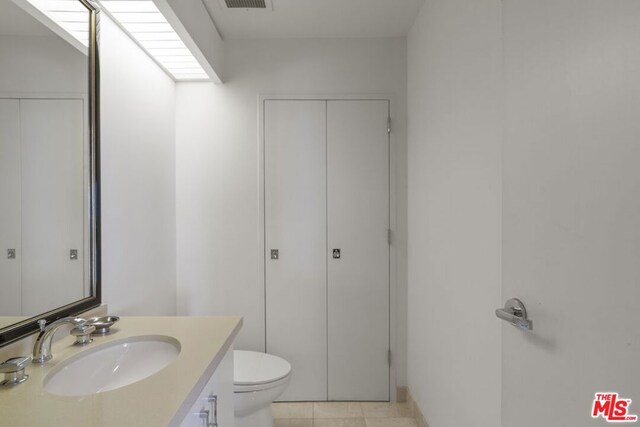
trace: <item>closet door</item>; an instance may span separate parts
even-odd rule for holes
[[[23,256],[22,261],[23,315],[33,315],[84,297],[84,247],[83,128],[83,109],[81,100],[56,100],[30,99],[20,101],[22,156],[22,228]],[[70,249],[78,249],[77,259],[70,259]]]
[[[326,101],[267,100],[264,107],[265,177],[265,248],[266,302],[266,352],[285,358],[291,363],[293,371],[290,384],[280,400],[284,401],[327,400],[327,360],[326,250]]]
[[[9,99],[0,99],[0,241],[0,316],[21,316],[21,260],[22,256],[21,243],[21,189],[20,144],[20,121],[19,100]],[[15,258],[9,260],[8,249],[15,249]]]
[[[389,399],[389,247],[388,240],[389,218],[389,139],[388,130],[389,101],[368,100],[364,101],[327,101],[327,164],[328,278],[328,400],[362,400],[385,401]],[[333,250],[340,250],[339,256]]]

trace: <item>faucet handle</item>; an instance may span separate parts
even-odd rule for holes
[[[26,356],[24,357],[17,357],[11,358],[0,364],[0,373],[5,373],[5,379],[0,384],[0,386],[11,386],[22,383],[28,379],[28,375],[25,374],[25,370],[32,360],[32,356]]]
[[[15,372],[19,370],[23,370],[30,364],[32,360],[32,356],[24,356],[22,357],[17,357],[11,358],[4,362],[0,364],[0,373],[8,373]]]
[[[47,322],[46,319],[41,319],[37,321],[37,323],[39,327],[41,332],[44,332]]]
[[[89,324],[81,324],[72,329],[70,333],[71,335],[76,337],[75,345],[83,346],[88,344],[92,342],[91,334],[96,330],[96,326]]]

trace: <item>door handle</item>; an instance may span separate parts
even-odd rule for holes
[[[506,301],[504,308],[496,309],[495,313],[497,317],[508,322],[519,329],[530,331],[533,329],[533,321],[528,318],[526,309],[524,303],[520,300],[516,298],[512,298]]]

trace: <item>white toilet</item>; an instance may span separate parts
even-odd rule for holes
[[[279,357],[264,353],[236,350],[234,354],[234,395],[235,427],[273,427],[271,408],[271,403],[281,395],[287,387],[291,374],[291,365],[285,360]]]

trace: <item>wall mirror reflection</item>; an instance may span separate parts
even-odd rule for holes
[[[36,316],[44,316],[62,307],[81,302],[97,304],[95,286],[96,278],[92,259],[95,255],[95,237],[91,234],[95,226],[93,184],[96,172],[92,166],[95,154],[95,113],[91,107],[95,97],[95,52],[93,44],[96,18],[90,3],[78,0],[0,0],[0,330]]]

